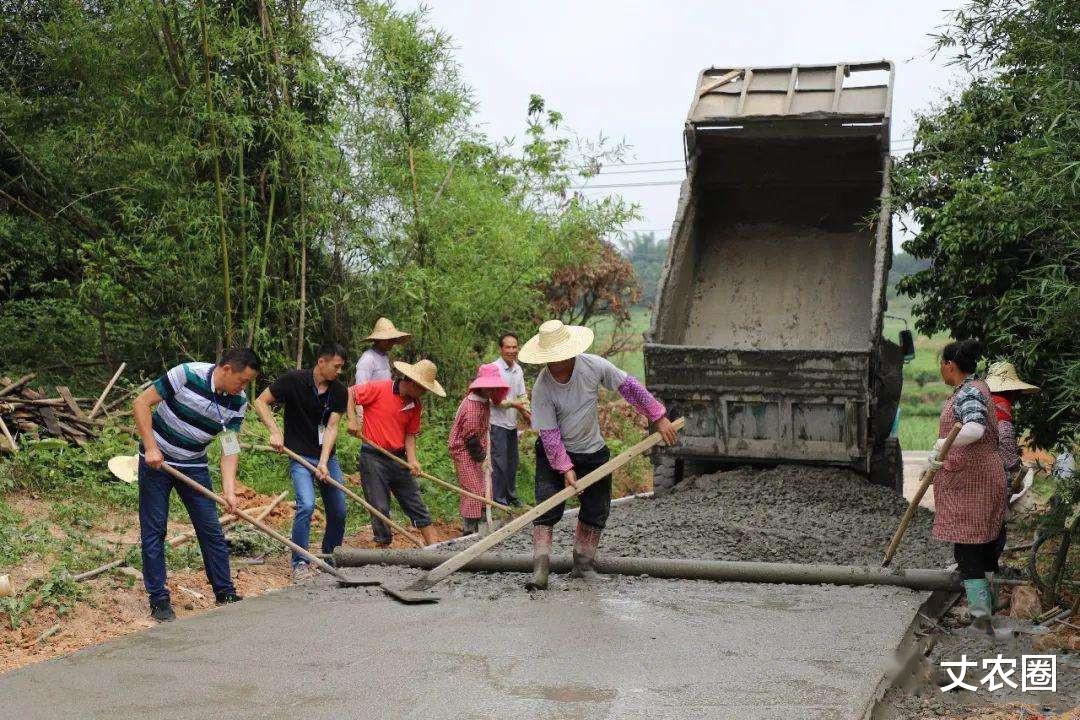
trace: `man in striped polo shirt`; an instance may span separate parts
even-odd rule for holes
[[[240,600],[231,579],[227,544],[219,522],[215,502],[177,481],[160,469],[163,463],[171,465],[211,490],[206,449],[216,435],[223,433],[220,462],[223,495],[231,510],[236,505],[235,482],[239,456],[239,444],[236,435],[241,426],[248,403],[243,388],[257,376],[261,368],[260,360],[250,348],[227,351],[217,364],[198,362],[181,364],[169,370],[135,400],[133,409],[136,426],[141,438],[139,468],[139,507],[144,585],[149,597],[152,618],[160,622],[175,619],[166,584],[165,544],[170,492],[175,487],[188,512],[197,535],[207,577],[219,605]]]

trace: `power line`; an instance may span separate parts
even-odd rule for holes
[[[631,167],[661,165],[676,163],[683,165],[685,164],[685,158],[676,158],[667,160],[634,161],[628,162],[618,162],[600,163],[602,175],[604,168],[613,167]],[[894,146],[912,142],[915,137],[892,138],[889,145]],[[589,169],[589,165],[582,165],[577,169]]]

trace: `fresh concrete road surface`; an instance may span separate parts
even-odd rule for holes
[[[853,588],[733,584],[624,578],[595,589],[556,576],[548,593],[531,599],[524,591],[502,592],[487,600],[454,596],[435,606],[402,606],[370,588],[336,589],[325,578],[316,586],[289,589],[156,628],[61,659],[0,676],[3,717],[83,719],[342,718],[542,718],[546,719],[656,718],[860,718],[873,702],[890,658],[926,594],[895,588]]]

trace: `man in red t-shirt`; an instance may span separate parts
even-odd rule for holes
[[[426,545],[437,542],[430,514],[421,496],[419,486],[415,478],[421,471],[416,451],[416,438],[421,428],[422,407],[420,399],[428,390],[443,398],[447,395],[436,379],[437,368],[429,359],[413,364],[397,361],[393,365],[404,377],[400,379],[369,382],[350,388],[348,408],[349,432],[357,436],[361,427],[355,412],[361,408],[363,415],[362,434],[364,443],[360,455],[361,484],[366,499],[385,515],[390,513],[390,494],[396,498],[403,511],[420,531]],[[391,539],[390,527],[373,516],[372,525],[375,542],[379,547],[389,547]],[[406,468],[381,454],[369,445],[375,445],[405,460],[409,464]]]

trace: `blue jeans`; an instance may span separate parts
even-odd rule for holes
[[[169,600],[170,595],[166,585],[165,541],[167,526],[170,494],[174,486],[186,508],[196,532],[207,578],[216,596],[236,592],[230,574],[228,546],[218,518],[216,502],[201,494],[162,471],[150,468],[140,455],[138,471],[139,493],[139,512],[144,585],[152,603]],[[213,489],[208,469],[206,465],[190,467],[179,465],[178,470],[208,489]]]
[[[290,473],[296,497],[296,510],[292,530],[291,540],[301,547],[308,548],[310,533],[310,522],[315,506],[315,493],[314,486],[317,482],[323,500],[326,517],[326,528],[322,542],[322,553],[329,553],[342,544],[345,529],[346,511],[345,494],[339,489],[327,483],[318,482],[309,470],[295,461],[290,461]],[[339,483],[345,482],[336,456],[331,456],[328,461],[327,468],[331,477]],[[294,552],[291,560],[294,566],[300,561],[307,561],[304,557]],[[304,456],[307,461],[317,466],[319,461],[318,457]]]

